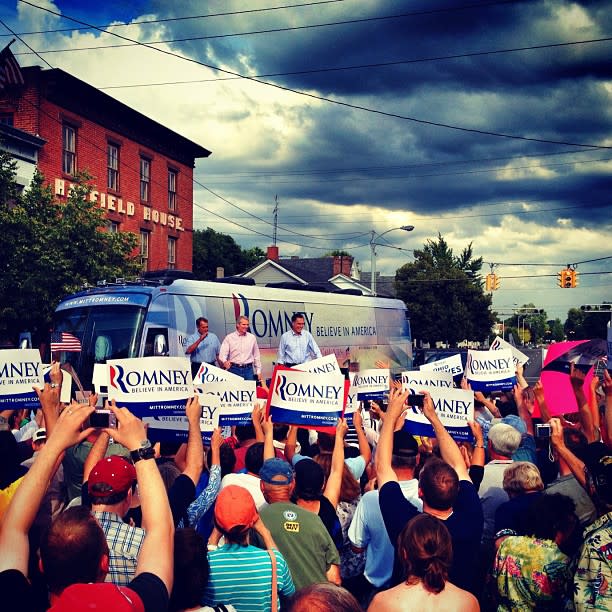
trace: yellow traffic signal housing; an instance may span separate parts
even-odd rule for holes
[[[499,289],[500,283],[499,279],[496,274],[491,273],[487,274],[485,282],[486,291],[493,291]]]
[[[558,283],[559,287],[564,288],[575,288],[577,285],[577,272],[570,268],[566,268],[557,274]]]

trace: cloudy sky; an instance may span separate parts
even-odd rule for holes
[[[370,232],[376,231],[378,246],[377,270],[389,275],[413,256],[410,250],[441,234],[458,253],[468,243],[501,278],[501,288],[494,295],[494,306],[501,312],[530,301],[564,321],[568,307],[612,299],[612,179],[612,12],[607,1],[363,0],[189,0],[165,1],[1,0],[2,41],[19,34],[12,48],[22,66],[60,67],[213,151],[212,157],[196,161],[195,226],[231,234],[241,246],[266,248],[272,242],[275,195],[278,199],[278,243],[282,255],[318,256],[337,248],[353,253],[365,273],[370,271]],[[556,273],[567,264],[578,264],[580,289],[564,290],[556,286]],[[397,230],[377,236],[407,223],[416,226],[410,234]]]

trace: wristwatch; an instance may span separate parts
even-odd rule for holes
[[[140,447],[138,449],[130,451],[130,456],[134,464],[142,459],[153,459],[155,455],[155,452],[149,440],[145,440],[140,443]]]

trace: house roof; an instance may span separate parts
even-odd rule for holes
[[[395,286],[395,276],[383,276],[376,272],[376,291],[377,295],[384,297],[397,297],[397,294]],[[371,272],[361,272],[360,283],[370,288],[371,286]]]

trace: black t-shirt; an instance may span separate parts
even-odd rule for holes
[[[453,506],[453,512],[444,522],[450,533],[453,547],[453,560],[449,574],[449,580],[459,588],[474,591],[476,587],[474,583],[477,574],[479,549],[484,519],[480,500],[473,484],[465,479],[459,482],[459,492]],[[386,482],[379,492],[379,504],[387,532],[397,554],[396,539],[408,521],[419,513],[417,508],[404,497],[397,481]],[[396,585],[403,578],[394,573],[393,581]]]
[[[340,522],[335,509],[329,500],[323,495],[320,496],[320,505],[318,515],[338,549],[342,548],[343,538]]]

